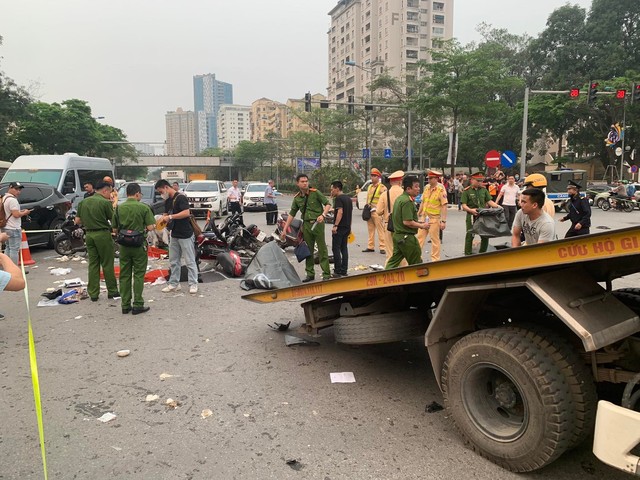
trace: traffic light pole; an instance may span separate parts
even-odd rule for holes
[[[527,139],[528,133],[528,120],[529,98],[530,91],[529,87],[525,87],[524,104],[523,120],[522,133],[522,137],[520,174],[520,180],[524,181],[526,170]]]

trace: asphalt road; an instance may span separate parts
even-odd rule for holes
[[[316,345],[285,347],[283,334],[269,329],[267,323],[292,321],[293,331],[304,322],[299,302],[259,305],[240,300],[239,280],[231,279],[201,284],[199,295],[160,293],[161,286],[149,286],[144,292],[152,311],[141,316],[121,315],[118,300],[107,300],[104,292],[97,304],[86,300],[68,306],[36,307],[41,292],[63,278],[86,277],[86,265],[78,261],[58,263],[53,250],[32,250],[37,266],[28,274],[30,304],[39,365],[49,478],[72,479],[124,478],[129,479],[450,479],[471,478],[496,480],[522,478],[485,461],[464,445],[444,412],[427,413],[424,408],[432,402],[443,402],[421,339],[389,345],[354,347],[335,344],[331,328],[322,331]],[[0,479],[43,478],[30,375],[24,293],[0,293],[0,310],[7,317],[0,325]],[[586,444],[567,453],[549,467],[525,478],[565,479],[630,478],[598,462]],[[350,247],[352,266],[384,263],[384,255],[365,252],[366,227],[357,214],[353,224],[356,240]],[[448,256],[460,256],[464,239],[464,216],[452,208],[445,234],[444,253]],[[594,211],[594,226],[617,228],[639,224],[640,213]],[[331,384],[330,372],[354,372],[356,384]],[[245,220],[266,228],[264,213],[245,213]],[[48,267],[70,267],[73,271],[65,277],[50,276]],[[109,411],[118,417],[105,424],[96,419]],[[622,280],[619,285],[638,285],[638,275]],[[117,358],[116,351],[130,349],[129,357]],[[176,409],[164,404],[169,398],[180,402]],[[159,395],[157,401],[145,402],[147,395]],[[558,232],[563,236],[568,225],[562,223]],[[206,408],[213,413],[205,419],[201,415]],[[280,198],[281,209],[291,200]]]

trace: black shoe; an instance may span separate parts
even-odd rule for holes
[[[313,281],[314,281],[314,277],[311,277],[307,276],[306,278],[302,280],[303,283],[307,283]]]
[[[335,272],[332,275],[331,273],[331,278],[341,278],[343,275],[339,273]]]
[[[146,306],[144,307],[134,307],[132,310],[132,315],[136,315],[147,312],[150,310],[150,307]]]
[[[2,314],[0,314],[0,320],[4,320],[5,318],[6,317]]]
[[[91,301],[93,302],[97,302],[98,301],[98,297],[91,297]]]
[[[127,314],[131,312],[132,310],[132,308],[130,307],[125,307],[127,308],[122,308],[122,312],[123,314]]]
[[[108,295],[108,299],[114,299],[121,298],[121,296],[119,292],[114,292],[116,293],[109,293]]]
[[[367,249],[362,250],[363,253],[373,252],[376,250],[372,249],[367,248]]]
[[[380,254],[386,254],[386,251],[383,249],[381,249],[380,252]]]

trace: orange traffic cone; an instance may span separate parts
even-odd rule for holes
[[[21,253],[20,260],[23,265],[26,266],[32,265],[36,263],[31,256],[27,239],[26,232],[22,229],[21,249]]]

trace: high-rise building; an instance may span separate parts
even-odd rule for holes
[[[393,77],[408,81],[415,79],[418,61],[430,61],[428,50],[437,47],[440,41],[453,38],[453,14],[454,0],[339,0],[336,6],[330,11],[331,25],[328,35],[329,77],[328,97],[332,101],[346,101],[351,94],[359,101],[369,96],[369,83],[378,75],[385,72]],[[356,66],[347,66],[351,62]]]
[[[196,115],[196,123],[197,131],[196,135],[198,152],[210,147],[218,147],[217,134],[217,117],[220,106],[224,104],[233,104],[233,90],[231,84],[220,81],[215,78],[215,74],[205,74],[193,76],[194,94],[194,108]]]
[[[253,102],[251,106],[251,140],[255,142],[258,141],[264,141],[270,133],[282,138],[286,137],[286,131],[285,133],[287,112],[285,105],[279,102],[268,99],[263,97]]]
[[[303,121],[304,109],[304,99],[288,99],[286,105],[287,112],[285,133],[284,137],[288,137],[292,132],[311,132],[314,130],[310,124]],[[319,102],[327,99],[324,95],[317,93],[312,95],[312,101],[315,109],[317,107]]]
[[[225,104],[220,106],[217,119],[217,124],[218,146],[225,150],[233,150],[240,141],[249,141],[251,138],[251,124],[250,119],[251,107],[247,106]]]
[[[196,117],[194,111],[185,111],[181,108],[177,108],[175,112],[169,112],[165,115],[166,125],[166,154],[172,156],[192,156],[197,153],[196,142]]]

